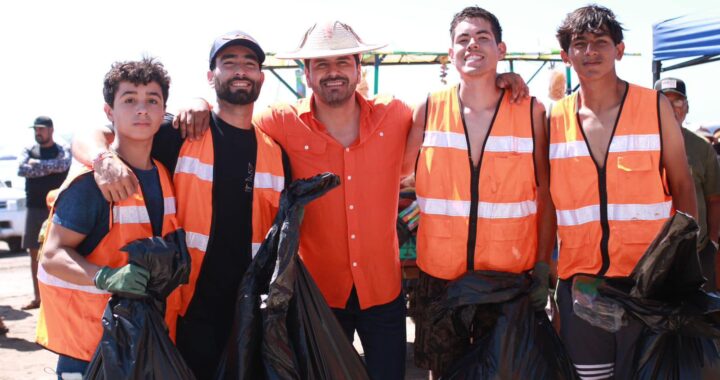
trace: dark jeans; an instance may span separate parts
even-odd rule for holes
[[[73,358],[63,355],[59,355],[57,365],[56,371],[59,380],[62,379],[62,373],[75,373],[84,374],[89,364],[89,362]]]
[[[394,300],[389,303],[368,308],[364,310],[360,309],[357,294],[354,287],[344,309],[332,309],[350,342],[353,342],[354,332],[357,331],[361,341],[364,352],[366,366],[371,380],[399,380],[404,379],[405,371],[406,340],[406,309],[404,297],[402,293]]]
[[[701,250],[698,253],[703,275],[707,280],[703,287],[703,290],[708,291],[713,291],[717,290],[716,281],[716,257],[717,251],[712,243],[708,242],[706,246]]]

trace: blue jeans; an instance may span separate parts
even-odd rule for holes
[[[59,355],[56,370],[59,380],[62,378],[62,373],[77,373],[84,374],[89,364],[89,362],[73,358],[63,355]]]
[[[404,379],[405,372],[406,338],[406,312],[405,299],[402,293],[394,300],[386,304],[374,306],[364,310],[360,309],[356,291],[354,287],[344,309],[332,309],[350,342],[352,342],[356,329],[361,341],[364,352],[366,366],[371,380],[397,380]]]

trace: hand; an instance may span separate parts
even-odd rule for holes
[[[105,290],[114,293],[127,293],[142,296],[147,296],[146,289],[149,278],[149,272],[145,269],[139,266],[131,264],[118,268],[111,268],[107,266],[101,268],[96,274],[94,278],[95,286],[99,289]]]
[[[110,202],[120,202],[136,192],[138,185],[138,180],[130,168],[115,154],[108,154],[93,164],[94,176],[96,182],[105,199]]]
[[[515,73],[503,73],[496,76],[496,86],[503,89],[510,89],[511,93],[511,103],[516,103],[529,96],[529,89],[523,78],[519,75]]]
[[[41,163],[41,159],[29,158],[26,163],[29,165],[36,165]]]
[[[533,270],[532,275],[534,281],[533,288],[529,295],[534,308],[539,311],[544,309],[547,303],[549,292],[549,271],[550,269],[547,263],[543,262],[537,262]]]
[[[174,118],[172,124],[175,129],[180,128],[181,136],[190,140],[199,140],[210,126],[210,112],[213,108],[203,98],[196,98],[194,104],[190,105],[190,107],[181,109]]]

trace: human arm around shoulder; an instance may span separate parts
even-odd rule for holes
[[[130,168],[115,154],[110,151],[109,147],[114,139],[114,131],[106,126],[91,130],[87,133],[78,134],[73,140],[72,153],[76,160],[85,165],[94,169],[96,182],[106,200],[113,202],[117,202],[125,199],[136,191],[138,184],[138,180]]]
[[[415,169],[415,165],[418,157],[419,151],[422,145],[426,122],[427,101],[424,101],[416,106],[413,111],[412,121],[412,125],[408,134],[404,155],[402,170],[402,175],[405,176],[412,174]]]
[[[684,140],[679,126],[674,116],[669,100],[664,96],[659,96],[659,108],[660,126],[662,137],[662,160],[667,178],[667,182],[672,199],[674,208],[679,211],[686,213],[697,219],[698,216],[694,185],[694,182],[690,174],[684,144]]]
[[[179,130],[182,138],[192,140],[199,140],[210,127],[210,115],[213,107],[203,98],[194,98],[191,102],[181,107],[175,116],[172,122],[172,127]]]

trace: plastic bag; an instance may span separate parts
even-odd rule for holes
[[[579,317],[588,322],[592,325],[603,329],[610,332],[618,332],[623,326],[627,326],[627,322],[625,314],[625,310],[621,304],[599,294],[597,288],[604,281],[600,278],[582,275],[577,275],[573,277],[571,292],[573,303],[573,312]]]
[[[86,379],[194,379],[194,376],[171,341],[164,321],[165,299],[179,285],[188,282],[190,270],[190,257],[185,244],[185,234],[183,230],[177,230],[163,239],[158,237],[137,240],[121,248],[128,253],[130,262],[146,269],[151,273],[147,288],[149,297],[112,295],[102,318],[104,332],[100,343],[90,363],[85,375]]]
[[[435,326],[431,343],[435,349],[442,349],[444,338],[447,334],[476,338],[469,351],[443,374],[442,379],[576,379],[574,369],[559,337],[553,328],[544,311],[535,311],[527,294],[533,287],[531,279],[528,275],[486,271],[470,272],[449,284],[444,300],[433,304],[428,311],[434,316]]]
[[[705,280],[702,275],[696,248],[697,223],[690,217],[680,212],[669,219],[628,278],[607,278],[598,287],[599,294],[621,304],[629,315],[642,321],[646,327],[637,343],[635,357],[635,379],[685,379],[720,378],[720,351],[718,347],[720,336],[720,297],[702,291],[701,287]]]
[[[315,284],[297,255],[300,226],[304,205],[340,184],[338,177],[332,174],[325,173],[306,180],[295,181],[281,194],[280,207],[274,223],[244,277],[239,288],[235,319],[231,338],[221,360],[215,378],[222,379],[369,379],[360,357],[345,337],[344,332]]]

